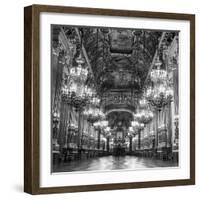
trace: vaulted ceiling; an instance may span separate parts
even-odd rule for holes
[[[140,30],[105,28],[87,28],[81,28],[85,48],[91,63],[92,68],[94,72],[95,79],[98,84],[100,92],[103,92],[114,89],[130,89],[135,91],[139,91],[143,86],[144,80],[145,80],[151,63],[153,58],[161,36],[163,32],[153,31]]]

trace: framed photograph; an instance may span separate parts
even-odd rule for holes
[[[184,185],[190,185],[195,184],[195,16],[190,14],[151,12],[71,7],[40,5],[33,5],[24,8],[24,90],[25,94],[24,107],[24,191],[32,194],[91,191],[104,190]]]

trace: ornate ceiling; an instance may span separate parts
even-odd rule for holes
[[[102,97],[102,104],[106,112],[113,110],[107,117],[109,121],[110,126],[113,127],[117,125],[117,128],[128,127],[132,116],[129,112],[134,112],[142,93],[142,90],[146,82],[155,54],[162,39],[165,46],[172,42],[175,32],[166,32],[165,37],[163,37],[163,31],[151,30],[139,30],[131,29],[109,28],[83,27],[72,27],[64,26],[63,29],[65,34],[76,47],[76,54],[79,55],[81,44],[85,50],[92,70],[91,77],[95,83],[98,94]],[[123,109],[128,111],[119,111]],[[161,61],[162,59],[162,51],[161,53]],[[75,61],[73,65],[77,65]]]
[[[137,91],[141,90],[143,84],[148,72],[150,64],[151,63],[160,39],[162,32],[152,31],[145,31],[125,29],[109,29],[105,28],[101,29],[97,28],[83,28],[82,33],[84,44],[94,72],[95,79],[99,86],[99,90],[102,92],[109,90],[116,89],[127,89]]]

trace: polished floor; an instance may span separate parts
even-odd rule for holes
[[[164,161],[150,158],[146,158],[131,156],[117,156],[119,157],[113,156],[105,156],[107,157],[102,157],[94,158],[86,160],[74,161],[63,163],[57,164],[53,166],[53,172],[61,172],[82,171],[88,171],[109,170],[113,170],[130,169],[134,170],[137,169],[152,168],[159,167],[173,167],[178,166],[178,163],[175,163],[171,161]]]

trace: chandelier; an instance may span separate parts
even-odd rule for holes
[[[83,67],[83,65],[85,62],[85,60],[83,58],[81,53],[80,53],[78,58],[76,60],[76,64],[77,62],[78,66],[72,66],[70,70],[70,75],[73,80],[78,82],[83,83],[86,81],[88,73],[88,69]]]
[[[87,101],[91,94],[92,93],[88,92],[88,88],[86,86],[77,84],[76,82],[72,82],[71,84],[66,86],[66,84],[62,89],[62,96],[68,103],[77,108],[84,106],[86,106]]]
[[[150,122],[151,121],[153,117],[153,113],[149,110],[142,110],[142,111],[135,114],[134,115],[134,119],[140,123],[146,124]]]
[[[78,126],[73,123],[70,123],[68,126],[68,130],[71,131],[78,131]]]
[[[134,131],[138,131],[143,129],[144,128],[144,124],[142,123],[137,122],[139,121],[132,121],[131,124],[131,126]]]
[[[100,102],[100,100],[94,93],[94,96],[90,99],[90,103],[95,106],[99,106]]]
[[[85,96],[88,100],[88,102],[92,102],[91,101],[93,98],[95,94],[95,93],[94,89],[86,85],[84,87],[84,92]]]
[[[128,130],[128,132],[129,130],[128,135],[133,136],[131,135],[135,136],[135,132],[136,132],[131,125]]]
[[[85,110],[84,109],[83,115],[87,117],[88,122],[93,123],[104,118],[105,116],[105,114],[98,108],[94,108],[90,107],[89,109]]]
[[[139,102],[139,108],[142,109],[147,109],[148,107],[148,101],[143,97]]]
[[[160,82],[166,81],[167,75],[167,74],[166,70],[162,69],[160,69],[160,68],[162,64],[162,63],[158,58],[155,64],[156,68],[157,69],[152,69],[150,76],[152,81],[155,83]]]
[[[108,126],[103,130],[107,133],[110,133],[111,128]]]
[[[146,92],[146,98],[150,104],[150,105],[159,110],[170,102],[172,101],[173,94],[173,90],[169,87],[163,84],[159,84],[161,85],[157,85],[153,88],[148,88]]]
[[[58,112],[53,112],[53,123],[57,124],[59,121],[60,116]]]
[[[98,129],[100,129],[104,128],[108,126],[108,121],[106,120],[101,120],[103,121],[98,121],[94,123],[94,127]]]
[[[133,121],[132,120],[131,125],[128,130],[128,134],[129,136],[133,136],[136,137],[134,136],[144,128],[144,124],[142,123],[137,122],[139,121]]]

